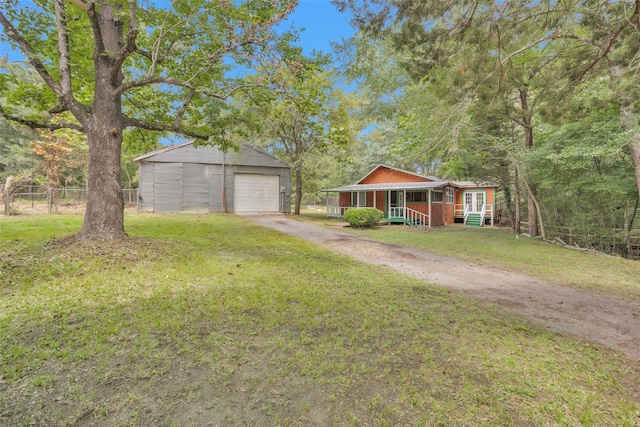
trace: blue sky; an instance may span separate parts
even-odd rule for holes
[[[339,13],[330,2],[330,0],[299,0],[298,6],[283,24],[283,28],[288,29],[292,26],[297,29],[306,28],[300,35],[300,41],[299,45],[303,48],[305,54],[310,54],[313,49],[320,50],[326,53],[331,52],[330,42],[338,42],[351,36],[354,32],[349,23],[349,19],[348,15]],[[10,61],[21,60],[23,57],[19,52],[11,51],[9,46],[0,42],[0,56],[10,55]]]
[[[338,12],[329,0],[299,0],[298,8],[290,15],[284,25],[285,28],[292,26],[297,29],[304,28],[306,30],[300,34],[300,46],[302,46],[305,54],[310,54],[312,49],[321,50],[325,53],[331,52],[330,42],[338,42],[345,38],[349,38],[354,32],[349,23],[349,16]]]

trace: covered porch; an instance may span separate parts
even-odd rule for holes
[[[443,188],[447,186],[447,182],[424,182],[406,183],[373,184],[358,184],[322,190],[327,193],[327,216],[333,218],[342,218],[345,211],[351,208],[370,207],[377,208],[383,212],[384,216],[381,222],[394,223],[402,223],[414,226],[423,226],[430,227],[441,223],[435,218],[440,218],[444,203]],[[331,192],[338,195],[330,198]]]

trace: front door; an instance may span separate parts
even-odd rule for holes
[[[483,207],[485,204],[485,192],[473,192],[469,191],[465,193],[464,197],[465,199],[465,210],[471,213],[477,213],[482,212]]]

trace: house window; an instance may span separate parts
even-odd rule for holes
[[[447,188],[446,191],[446,203],[449,204],[453,204],[454,202],[454,190],[451,188]]]
[[[431,202],[436,203],[442,203],[443,201],[443,192],[441,191],[433,191],[432,194],[431,198]]]
[[[426,196],[426,192],[422,191],[423,192],[407,192],[407,202],[410,203],[422,203],[426,202],[427,198]]]
[[[366,197],[367,193],[365,192],[352,192],[351,195],[351,206],[359,206],[363,207],[367,205]],[[360,195],[359,200],[359,204],[358,201],[358,195]]]

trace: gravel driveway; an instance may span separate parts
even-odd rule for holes
[[[489,268],[411,248],[383,243],[291,219],[281,214],[256,214],[248,213],[243,216],[260,225],[308,240],[319,246],[344,254],[361,261],[386,267],[439,286],[455,290],[498,305],[512,312],[526,317],[554,331],[571,335],[620,350],[632,359],[640,360],[640,304],[580,289],[548,282],[520,274]]]

